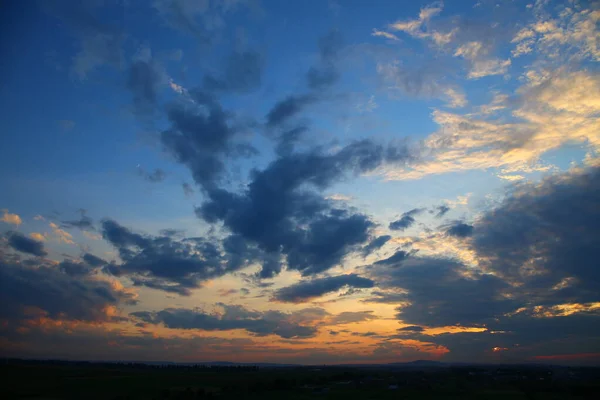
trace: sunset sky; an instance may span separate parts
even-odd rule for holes
[[[600,3],[591,1],[503,0],[424,2],[381,0],[154,0],[6,1],[0,7],[2,71],[0,165],[0,356],[94,360],[270,362],[308,364],[379,363],[431,360],[454,362],[600,364]]]

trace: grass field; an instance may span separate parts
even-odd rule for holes
[[[206,368],[173,366],[163,367],[139,365],[72,363],[7,362],[0,367],[3,380],[0,396],[4,399],[201,399],[209,398],[236,399],[395,399],[593,399],[600,391],[600,369],[564,369],[557,373],[551,369],[525,367],[497,368],[469,368],[465,367],[408,369],[404,368],[314,367],[261,368],[241,367],[218,367]]]

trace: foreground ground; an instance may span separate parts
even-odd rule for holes
[[[89,363],[42,362],[5,360],[0,371],[3,381],[0,391],[0,399],[204,399],[308,399],[312,398],[333,399],[509,399],[580,399],[595,398],[600,392],[600,368],[571,368],[516,366],[443,367],[397,366],[361,367],[295,367],[273,368],[239,367],[205,367],[193,366]]]

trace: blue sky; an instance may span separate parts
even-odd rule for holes
[[[0,152],[1,262],[5,275],[23,285],[5,295],[16,307],[1,318],[18,321],[28,333],[0,332],[14,355],[45,355],[33,342],[42,327],[63,320],[76,326],[94,349],[80,356],[96,359],[104,347],[97,335],[116,335],[122,342],[122,355],[139,357],[126,343],[131,337],[167,336],[185,348],[192,338],[244,339],[246,344],[225,343],[212,354],[214,359],[233,360],[228,345],[252,350],[247,361],[378,362],[420,358],[470,360],[484,356],[492,361],[521,360],[600,353],[600,341],[587,330],[575,332],[588,345],[556,348],[561,333],[536,346],[491,338],[492,320],[500,318],[525,342],[537,323],[572,324],[568,318],[598,324],[599,293],[582,282],[598,278],[589,274],[599,232],[588,223],[599,218],[592,204],[597,189],[600,104],[598,3],[585,1],[491,1],[467,2],[185,0],[68,2],[56,0],[5,5],[2,15],[3,86],[0,95],[3,125]],[[90,290],[64,296],[76,302],[81,295],[102,312],[47,309],[26,296],[28,290],[53,293],[26,280],[24,274],[47,274],[44,282],[82,285]],[[561,219],[569,201],[591,215],[570,218],[571,229],[591,237],[580,248],[582,268],[570,270],[563,261],[575,246]],[[467,302],[490,304],[487,316],[470,320],[442,316]],[[361,339],[348,351],[348,340],[331,345],[327,332],[343,320],[342,327]],[[164,313],[182,321],[195,311],[216,320],[210,327],[168,323]],[[487,343],[479,353],[459,347],[463,334]],[[533,240],[530,248],[512,249],[513,228],[530,234],[522,241]],[[536,235],[557,238],[563,252],[535,244]],[[554,303],[538,292],[542,286],[549,292],[566,288],[580,295],[557,295]],[[98,285],[116,292],[109,298],[88,297]],[[423,287],[449,294],[447,298],[421,295]],[[396,332],[411,324],[424,328],[412,335]],[[260,330],[227,319],[263,322]],[[182,360],[184,355],[156,353],[152,356]],[[416,316],[431,307],[436,320]],[[360,332],[377,330],[379,338],[360,337]],[[28,306],[39,310],[35,321],[24,311]],[[309,355],[292,354],[287,340],[298,340],[292,347]],[[347,348],[348,359],[337,359],[334,352]],[[53,356],[75,354],[67,345]],[[430,269],[432,276],[422,283],[421,273]],[[299,301],[281,300],[291,291]],[[479,299],[483,292],[493,293],[493,299]],[[452,293],[466,291],[460,302]],[[90,263],[89,253],[103,261]]]

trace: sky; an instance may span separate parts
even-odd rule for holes
[[[6,2],[1,6],[0,169],[0,354],[11,357],[98,360],[203,362],[214,361],[314,364],[381,363],[433,360],[452,362],[600,365],[600,60],[600,2],[574,0],[416,1],[134,0]]]

